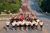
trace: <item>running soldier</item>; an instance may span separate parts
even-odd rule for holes
[[[15,30],[16,20],[14,20],[12,24],[12,26],[13,32]]]
[[[10,21],[6,22],[7,31],[9,31],[9,29]]]
[[[19,25],[20,25],[19,21],[20,23],[19,19],[16,23],[17,27],[17,32],[19,29]]]
[[[43,26],[43,22],[41,20],[40,22],[40,30],[42,31]]]
[[[36,20],[35,26],[36,32],[38,27],[38,22]]]
[[[36,28],[35,27],[35,25],[36,21],[34,20],[32,20],[32,29]]]

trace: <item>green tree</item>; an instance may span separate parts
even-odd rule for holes
[[[40,0],[39,0],[38,4],[39,4],[41,5],[39,5],[44,12],[46,12],[50,13],[50,0],[44,0],[40,2]],[[41,3],[42,4],[40,4],[40,3]]]
[[[6,12],[8,13],[8,11],[9,10],[13,13],[19,12],[19,8],[21,8],[21,4],[22,6],[21,1],[22,0],[0,0],[0,12],[4,12],[4,10],[7,10]]]

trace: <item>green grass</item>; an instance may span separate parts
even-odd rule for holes
[[[8,15],[10,14],[2,15],[0,13],[0,17],[12,17],[20,13],[20,12],[17,13],[12,14],[12,16]]]
[[[0,20],[0,23],[5,22],[7,21],[5,20]]]
[[[0,15],[0,17],[11,17],[13,16],[5,15]]]
[[[0,13],[3,12],[9,13],[8,12],[10,9],[11,13],[18,13],[20,8],[21,8],[22,4],[22,1],[20,0],[0,0]],[[8,11],[3,11],[6,10]]]
[[[7,20],[5,20],[0,20],[0,22],[3,22]]]
[[[5,15],[0,15],[0,18],[3,17],[7,18],[5,17],[11,17],[13,16]],[[5,22],[7,20],[0,20],[0,22]]]

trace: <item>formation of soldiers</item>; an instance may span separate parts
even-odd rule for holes
[[[15,16],[15,17],[12,18],[11,20],[6,22],[7,31],[9,31],[10,24],[12,26],[12,30],[14,31],[15,30],[15,28],[17,26],[17,31],[20,30],[19,28],[21,28],[21,30],[24,30],[24,27],[25,27],[25,30],[27,30],[28,31],[30,29],[33,30],[34,29],[37,30],[39,25],[40,26],[40,29],[42,31],[42,28],[43,28],[43,22],[37,18],[36,16],[33,14],[32,13],[29,13],[27,14],[27,13],[21,13],[18,15]],[[30,27],[30,28],[29,27]],[[29,28],[29,29],[28,29]]]

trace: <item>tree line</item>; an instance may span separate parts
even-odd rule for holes
[[[43,12],[47,12],[50,13],[50,0],[38,0],[38,4],[43,11]]]
[[[9,10],[13,13],[19,12],[19,8],[21,8],[21,4],[22,6],[21,1],[22,0],[0,0],[0,14],[2,11],[3,13],[5,9],[7,14]]]

